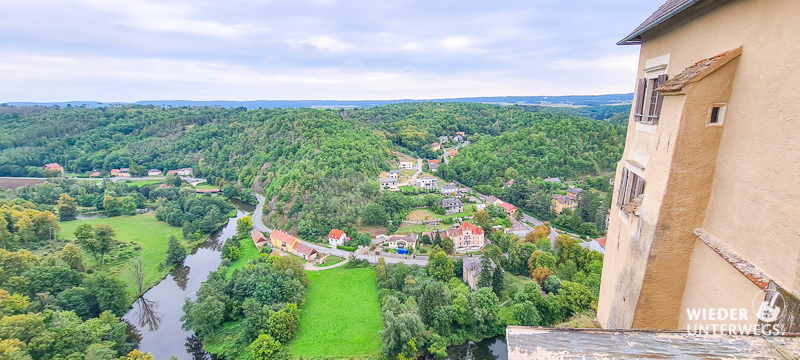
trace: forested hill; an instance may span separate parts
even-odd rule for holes
[[[439,156],[429,146],[442,135],[453,135],[457,131],[464,131],[473,143],[455,160],[452,169],[463,182],[495,184],[508,166],[527,176],[555,176],[573,178],[609,170],[620,159],[625,127],[555,111],[531,111],[529,107],[491,105],[472,103],[405,103],[372,108],[347,110],[211,108],[203,107],[164,108],[156,106],[127,105],[119,107],[87,108],[0,107],[0,176],[40,176],[43,163],[58,162],[69,172],[79,174],[125,167],[140,173],[153,168],[164,170],[193,166],[195,176],[208,179],[210,183],[236,182],[263,192],[268,198],[275,198],[287,218],[286,226],[297,224],[307,233],[321,232],[331,227],[352,225],[366,205],[379,200],[376,178],[379,173],[396,165],[392,149],[429,159]]]

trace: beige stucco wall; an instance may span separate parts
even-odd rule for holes
[[[615,184],[620,184],[621,166],[629,166],[628,158],[645,166],[645,196],[639,217],[633,216],[626,222],[621,219],[616,208],[612,208],[597,320],[606,328],[640,327],[677,328],[686,287],[692,303],[700,301],[700,287],[687,285],[690,278],[696,280],[689,264],[696,240],[691,233],[692,227],[702,227],[775,280],[782,287],[800,292],[800,194],[796,188],[800,173],[800,103],[796,99],[800,85],[800,44],[795,38],[800,32],[800,0],[737,0],[651,38],[645,36],[641,51],[638,77],[642,76],[646,60],[669,54],[668,76],[672,77],[697,61],[743,46],[742,56],[685,90],[687,95],[666,96],[660,123],[654,128],[630,123],[625,151],[617,171]],[[705,122],[712,102],[727,102],[728,106],[723,127],[706,127]],[[737,282],[740,276],[730,271],[714,275],[723,283]],[[680,121],[673,117],[677,113],[683,117]]]
[[[696,239],[688,271],[688,275],[682,301],[680,318],[678,328],[694,331],[698,330],[697,325],[727,324],[746,325],[755,325],[758,321],[754,314],[752,305],[754,301],[759,305],[764,299],[764,292],[749,280],[741,275],[737,270],[699,239]],[[707,314],[706,320],[700,319],[690,320],[687,309],[720,309],[733,309],[737,316],[737,320],[710,320]],[[744,311],[744,318],[739,316],[742,310]]]

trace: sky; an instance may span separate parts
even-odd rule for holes
[[[615,45],[651,14],[664,0],[496,0],[492,1],[410,0],[358,1],[346,0],[12,0],[0,2],[0,102],[25,101],[73,101],[131,102],[144,100],[364,100],[419,99],[488,96],[588,95],[633,92],[639,47]]]

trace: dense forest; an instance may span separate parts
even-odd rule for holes
[[[626,128],[605,121],[626,111],[626,106],[564,109],[523,106],[500,106],[472,103],[405,103],[365,109],[338,110],[292,109],[262,109],[194,107],[168,108],[134,105],[98,108],[43,108],[5,107],[0,113],[0,176],[43,176],[41,165],[57,161],[68,172],[83,177],[93,170],[107,173],[110,169],[126,167],[140,173],[152,168],[163,170],[193,166],[195,176],[208,179],[210,184],[226,184],[263,193],[272,203],[271,225],[312,238],[324,235],[329,229],[362,225],[369,216],[367,209],[374,210],[383,202],[375,180],[378,174],[394,166],[395,151],[430,159],[441,156],[429,146],[441,136],[463,131],[472,143],[447,165],[440,167],[439,176],[447,180],[458,180],[468,185],[483,186],[482,191],[505,196],[501,187],[511,177],[527,185],[523,208],[536,192],[533,182],[545,175],[577,180],[610,172],[621,155]],[[579,116],[591,116],[602,121]]]

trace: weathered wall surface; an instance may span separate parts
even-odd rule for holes
[[[748,279],[740,274],[737,270],[699,239],[695,239],[694,250],[691,257],[685,289],[683,295],[678,329],[696,330],[695,325],[729,324],[746,325],[754,325],[758,322],[751,305],[755,301],[760,304],[764,297],[764,292]],[[690,319],[687,309],[710,309],[737,309],[736,319],[723,321],[706,319]],[[745,309],[744,318],[738,314],[738,309]]]
[[[646,60],[670,54],[668,74],[671,78],[697,61],[743,46],[742,56],[686,90],[687,96],[666,96],[660,123],[653,129],[630,121],[625,152],[618,168],[615,184],[619,184],[621,168],[631,159],[645,166],[646,185],[640,218],[624,219],[612,208],[597,320],[606,328],[642,327],[673,328],[678,326],[695,241],[691,226],[702,227],[771,277],[782,287],[800,294],[800,191],[795,187],[800,176],[800,105],[796,98],[800,88],[800,43],[795,38],[800,32],[800,0],[737,0],[643,40],[639,68],[641,78]],[[712,102],[728,103],[723,126],[705,127]],[[719,275],[722,283],[734,282],[735,273]],[[671,117],[676,107],[685,111],[681,122]],[[698,298],[695,287],[689,287],[691,301],[693,305]],[[679,129],[672,125],[678,122],[686,126]]]

